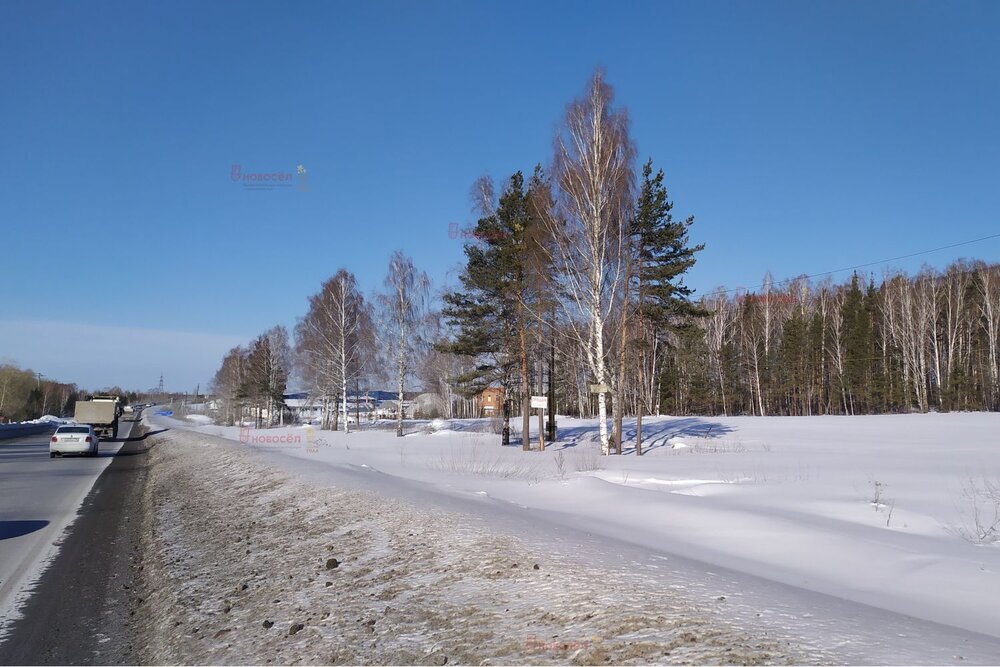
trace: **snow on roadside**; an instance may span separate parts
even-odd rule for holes
[[[21,424],[69,424],[76,423],[71,419],[58,417],[51,415],[44,415],[36,419],[20,422],[14,422]]]
[[[978,544],[962,537],[974,529],[974,506],[967,494],[973,485],[1000,478],[1000,414],[954,413],[946,414],[840,417],[646,418],[646,455],[602,458],[595,452],[595,421],[560,418],[560,440],[543,453],[496,446],[496,436],[479,433],[486,424],[460,420],[420,426],[404,439],[395,438],[391,432],[333,433],[307,427],[248,431],[233,427],[176,425],[237,440],[245,437],[250,448],[269,449],[274,461],[302,462],[317,471],[361,466],[384,474],[430,484],[445,494],[481,494],[529,508],[550,510],[593,533],[864,604],[997,637],[1000,604],[995,573],[1000,572],[1000,544]],[[300,445],[253,443],[252,437],[298,436]],[[978,511],[988,516],[995,506],[980,497]],[[634,422],[626,422],[626,433],[634,431]]]
[[[368,492],[314,485],[276,470],[235,443],[175,430],[153,436],[151,476],[146,490],[147,516],[153,517],[141,567],[146,580],[138,617],[151,637],[144,660],[153,663],[507,664],[702,663],[757,664],[831,662],[834,657],[770,637],[755,636],[727,625],[713,607],[695,605],[658,580],[630,571],[601,571],[535,550],[514,536],[498,534],[480,520],[447,512],[436,512]]]
[[[214,423],[213,421],[209,416],[202,414],[189,414],[184,417],[189,421],[202,425]]]

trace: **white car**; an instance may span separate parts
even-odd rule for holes
[[[65,454],[80,454],[96,456],[99,450],[99,438],[90,425],[67,425],[58,427],[50,440],[50,458]]]

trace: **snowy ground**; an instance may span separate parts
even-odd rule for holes
[[[261,465],[297,471],[311,482],[374,488],[389,496],[397,489],[418,487],[488,515],[506,507],[528,508],[551,523],[596,537],[753,576],[788,586],[995,637],[1000,636],[1000,544],[975,544],[977,506],[981,524],[990,522],[997,505],[984,488],[1000,479],[1000,414],[933,414],[866,417],[764,418],[656,418],[645,422],[647,455],[602,458],[597,454],[595,422],[560,418],[560,440],[543,453],[498,447],[498,436],[482,434],[484,423],[458,422],[417,425],[416,432],[400,440],[387,431],[346,434],[295,428],[254,431],[153,418],[161,423],[234,439]],[[918,662],[932,660],[926,654],[906,652],[906,638],[885,644],[877,656],[863,651],[851,660]],[[960,661],[965,648],[946,645],[937,661]],[[985,639],[983,661],[1000,662],[995,643]],[[919,633],[927,638],[937,630],[924,627]],[[914,631],[902,626],[896,635]]]
[[[694,603],[686,592],[643,573],[599,570],[532,547],[516,537],[496,532],[490,523],[457,513],[436,511],[364,491],[315,486],[273,469],[267,462],[218,439],[176,431],[155,435],[146,501],[150,522],[141,567],[145,578],[135,619],[148,625],[137,632],[148,639],[143,661],[158,664],[318,664],[588,664],[623,663],[776,664],[833,662],[835,655],[760,632],[749,632],[725,621],[719,598]]]
[[[19,423],[26,424],[71,424],[76,423],[71,419],[58,417],[51,415],[45,415],[36,419]]]

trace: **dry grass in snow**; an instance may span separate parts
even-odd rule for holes
[[[236,447],[209,436],[174,431],[155,436],[152,477],[145,498],[149,512],[139,616],[149,640],[144,657],[150,663],[510,664],[699,663],[755,664],[829,662],[831,658],[729,627],[709,605],[691,603],[679,591],[632,571],[601,571],[536,551],[514,536],[492,533],[485,524],[458,514],[437,512],[369,493],[309,485],[257,463]],[[457,461],[446,464],[490,468],[488,459]]]

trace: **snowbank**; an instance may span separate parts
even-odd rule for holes
[[[189,421],[204,425],[213,423],[212,418],[206,415],[198,414],[189,414],[184,418]]]
[[[65,424],[74,423],[73,419],[66,418],[62,418],[51,415],[45,415],[36,419],[15,423],[18,424]]]

